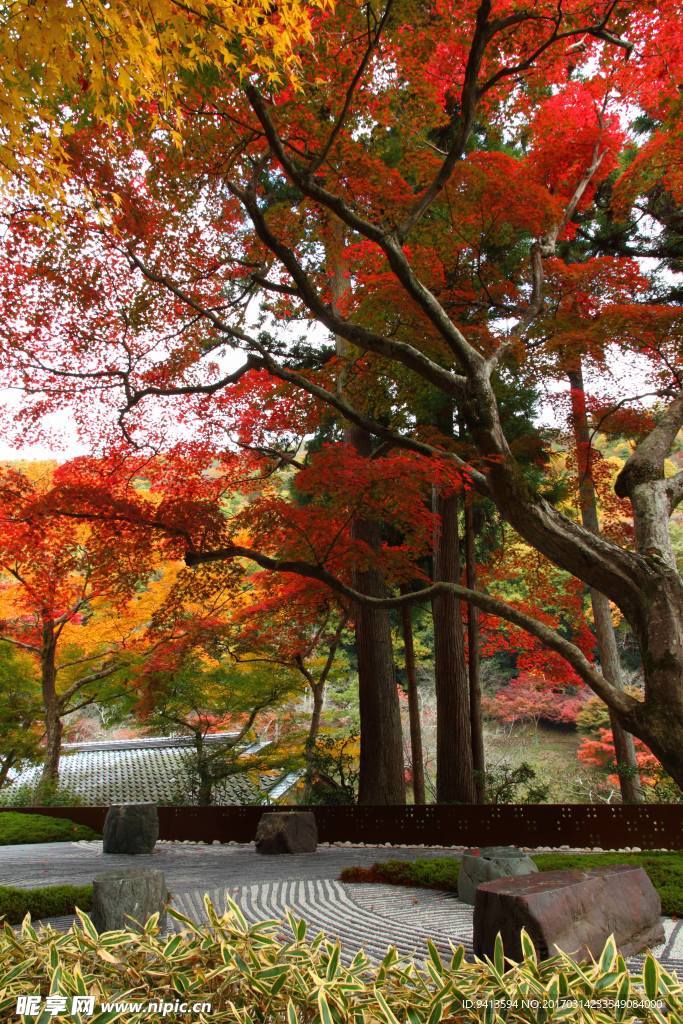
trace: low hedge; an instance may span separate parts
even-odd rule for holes
[[[0,846],[9,845],[84,840],[90,840],[100,838],[99,834],[88,827],[76,823],[68,819],[39,814],[22,813],[14,811],[0,810]]]
[[[533,859],[541,871],[562,869],[595,867],[613,864],[637,864],[645,869],[660,897],[662,904],[662,912],[668,916],[683,917],[683,852],[669,853],[616,853],[576,854],[553,853],[535,855]],[[346,882],[372,882],[456,891],[460,860],[452,857],[430,859],[424,858],[411,861],[392,860],[378,863],[368,868],[345,868],[339,877]]]
[[[219,916],[207,898],[207,924],[200,926],[172,911],[187,930],[171,937],[159,935],[156,917],[149,920],[142,936],[124,930],[98,935],[88,918],[79,914],[79,922],[66,935],[25,924],[17,935],[7,924],[0,935],[0,1020],[14,1015],[17,998],[28,993],[66,997],[85,994],[95,998],[95,1014],[86,1018],[92,1024],[124,1019],[127,1024],[147,1024],[150,1020],[187,1021],[203,1024],[436,1024],[440,1021],[455,1024],[543,1024],[546,1020],[573,1022],[672,1024],[683,1008],[683,985],[648,955],[641,975],[630,972],[610,939],[598,962],[579,965],[565,955],[538,962],[529,936],[523,935],[525,958],[518,964],[506,960],[499,941],[492,961],[467,962],[460,946],[444,960],[430,943],[424,967],[402,958],[392,949],[381,963],[373,965],[361,951],[352,958],[321,934],[308,939],[305,923],[287,915],[287,920],[249,924],[231,900],[224,915]],[[149,1004],[163,999],[170,1010],[150,1012]],[[129,1004],[123,1012],[101,1007],[118,1001]],[[206,1000],[212,1010],[195,1008]]]
[[[76,886],[63,885],[32,889],[12,887],[0,887],[0,917],[4,917],[10,924],[20,923],[28,913],[33,919],[70,915],[75,913],[75,908],[79,907],[84,910],[88,910],[92,907],[93,885]]]

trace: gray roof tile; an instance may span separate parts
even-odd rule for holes
[[[60,786],[77,796],[87,805],[102,806],[126,802],[141,802],[176,803],[187,778],[187,765],[193,751],[177,737],[66,745],[60,763]],[[244,775],[237,775],[225,780],[214,788],[214,803],[228,805],[254,803],[265,798],[265,790],[274,784],[273,778],[259,780],[259,786]],[[0,791],[0,804],[10,805],[18,787],[34,786],[40,777],[41,767],[35,766],[18,773],[11,783]]]

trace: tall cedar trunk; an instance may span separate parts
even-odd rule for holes
[[[357,604],[354,609],[355,640],[359,685],[360,751],[358,803],[368,805],[405,804],[405,784],[400,707],[395,679],[390,617],[388,610]],[[341,228],[337,225],[337,236],[330,241],[327,252],[333,306],[337,308],[349,286],[342,257],[343,239]],[[353,586],[367,596],[383,597],[387,594],[382,576],[374,571],[358,571],[353,574]],[[381,525],[374,520],[359,518],[352,525],[353,536],[378,551],[381,543]],[[345,438],[362,456],[371,457],[372,439],[370,434],[356,426],[346,426]],[[347,355],[347,346],[342,338],[336,337],[337,355],[343,358]]]
[[[405,785],[400,707],[395,679],[390,617],[386,609],[357,604],[354,610],[356,649],[359,682],[360,748],[359,804],[405,804]],[[353,585],[361,593],[376,597],[385,597],[387,592],[382,575],[373,569],[353,572]],[[381,543],[381,526],[376,520],[357,517],[352,526],[353,537],[378,551]],[[348,435],[357,451],[370,456],[371,437],[362,431],[353,429]]]
[[[413,638],[412,617],[411,607],[407,605],[401,605],[401,617],[404,645],[405,667],[407,681],[410,735],[413,780],[412,784],[414,803],[421,806],[426,803],[420,711]]]
[[[479,610],[472,604],[468,605],[468,666],[473,769],[475,774],[475,782],[477,803],[486,803],[486,768],[481,697]],[[476,531],[472,502],[465,499],[464,511],[466,566],[466,585],[471,590],[477,590],[477,568],[475,542]]]
[[[56,690],[56,640],[53,619],[47,614],[43,617],[41,663],[41,683],[46,739],[44,761],[38,790],[47,784],[57,784],[59,777],[59,766],[63,731],[60,706]]]
[[[600,531],[593,471],[591,441],[586,409],[586,399],[582,369],[580,361],[577,369],[568,372],[572,407],[572,419],[577,455],[577,468],[579,480],[579,500],[583,526],[598,536]],[[623,690],[623,682],[609,599],[597,590],[590,588],[590,594],[602,674],[617,690]],[[617,763],[617,770],[622,798],[625,803],[642,802],[644,797],[638,768],[633,738],[622,726],[614,713],[610,710],[609,715]]]
[[[469,679],[465,661],[464,634],[459,600],[450,593],[433,599],[435,689],[437,724],[437,803],[476,803],[477,794],[473,770],[472,739],[470,719]],[[434,511],[440,516],[440,526],[435,537],[433,577],[435,581],[460,582],[458,514],[459,503],[457,493],[444,497],[434,487],[433,498]]]

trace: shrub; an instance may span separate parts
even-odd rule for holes
[[[499,690],[493,698],[484,698],[483,705],[485,713],[504,722],[543,721],[559,725],[573,726],[586,699],[584,693],[573,686],[568,686],[546,678],[542,675],[526,671],[520,673]]]
[[[538,804],[548,800],[549,786],[537,780],[536,770],[526,761],[521,762],[518,766],[514,767],[504,760],[496,764],[489,765],[483,774],[486,796],[486,802],[492,804],[502,804],[521,803]]]
[[[54,917],[74,914],[77,906],[84,910],[89,910],[92,905],[93,885],[77,886],[63,885],[32,889],[5,887],[0,887],[0,917],[4,917],[10,923],[15,924],[21,922],[28,913],[34,918]]]
[[[348,883],[356,882],[381,883],[457,891],[457,882],[459,870],[459,861],[454,858],[426,858],[409,861],[392,860],[376,864],[370,867],[352,867],[343,869],[340,875],[341,880]]]
[[[97,839],[99,834],[87,827],[66,819],[46,815],[14,812],[0,809],[0,846],[8,845]]]
[[[530,938],[523,932],[524,959],[518,964],[506,960],[499,941],[492,961],[468,963],[460,946],[444,961],[431,943],[424,968],[390,950],[380,964],[372,965],[361,950],[348,964],[338,944],[319,934],[308,940],[305,923],[287,914],[287,922],[265,921],[250,925],[232,900],[221,917],[206,898],[208,924],[200,926],[171,911],[188,928],[182,935],[160,937],[156,918],[150,919],[142,936],[125,930],[98,935],[88,918],[79,914],[79,924],[63,935],[25,923],[18,936],[6,925],[0,944],[0,1017],[13,1014],[18,996],[30,993],[94,996],[96,1005],[118,999],[142,1003],[145,1008],[126,1013],[126,1024],[141,1024],[152,1019],[146,1007],[149,1001],[178,999],[190,1004],[205,1000],[213,1005],[212,1013],[194,1012],[193,1021],[214,1024],[258,1022],[262,1024],[423,1024],[440,1021],[476,1024],[484,1020],[497,1024],[505,1019],[524,1024],[549,1019],[549,1014],[533,1003],[564,1006],[551,1016],[569,1022],[614,1020],[613,1014],[590,1010],[593,1000],[625,1004],[618,1018],[627,1024],[642,1020],[661,1022],[679,1012],[683,1002],[683,985],[648,955],[642,975],[631,973],[610,939],[598,962],[578,965],[566,954],[538,962]],[[660,1000],[661,1013],[642,1007],[645,1000]],[[169,1012],[164,1021],[188,1020],[184,1012]],[[518,1005],[514,1009],[497,1012],[494,1005],[503,1001]],[[91,1020],[115,1020],[116,1015],[97,1015]]]
[[[81,797],[66,787],[54,782],[38,782],[34,784],[13,785],[4,788],[0,797],[0,806],[26,807],[36,806],[49,807],[81,806],[84,802]]]

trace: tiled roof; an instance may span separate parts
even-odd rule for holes
[[[187,777],[186,766],[193,753],[190,738],[185,736],[130,739],[64,745],[60,766],[60,786],[77,796],[87,805],[100,806],[131,802],[178,803]],[[263,777],[256,782],[243,775],[235,775],[214,786],[214,802],[223,805],[267,802],[267,791],[278,779]],[[0,791],[0,804],[11,805],[19,787],[34,786],[38,781],[42,768],[35,766],[18,773],[10,784]],[[207,738],[211,744],[228,738],[230,734],[214,734]],[[261,745],[255,745],[247,749],[252,752]]]

